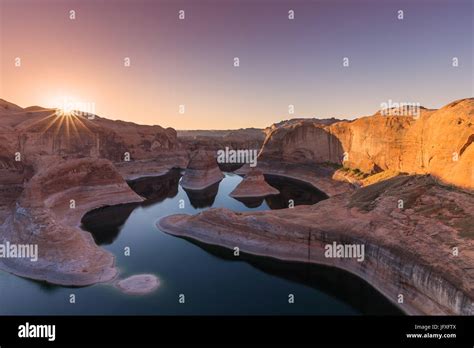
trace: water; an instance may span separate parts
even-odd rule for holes
[[[153,293],[143,296],[129,296],[108,284],[100,284],[79,288],[68,288],[25,279],[0,271],[0,314],[69,314],[74,315],[89,314],[200,315],[306,314],[319,315],[401,314],[396,308],[365,282],[346,272],[331,267],[279,261],[268,258],[245,255],[235,258],[231,250],[199,243],[165,234],[157,229],[155,222],[161,217],[176,213],[187,213],[194,214],[210,207],[224,207],[237,211],[251,211],[283,208],[290,197],[297,204],[311,204],[327,197],[324,194],[301,182],[274,177],[267,177],[268,182],[281,190],[281,195],[258,202],[241,202],[227,196],[243,178],[233,174],[227,174],[219,184],[199,194],[184,191],[179,185],[180,173],[174,170],[164,177],[140,179],[129,184],[141,195],[147,197],[147,201],[141,204],[127,204],[99,209],[86,214],[82,226],[92,232],[97,243],[114,254],[121,278],[140,273],[152,273],[160,278],[160,287]],[[69,304],[69,294],[75,294],[76,304]],[[288,304],[288,294],[295,295],[295,303]],[[185,304],[179,304],[179,294],[185,294]],[[130,247],[130,256],[124,256],[125,247]]]

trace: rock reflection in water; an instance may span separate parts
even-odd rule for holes
[[[164,175],[152,177],[145,177],[134,180],[128,181],[128,185],[138,194],[147,200],[142,204],[147,205],[157,203],[162,201],[167,198],[174,198],[178,193],[178,187],[179,181],[182,175],[181,171],[178,169],[173,169]]]
[[[197,209],[202,208],[211,207],[214,203],[216,197],[218,193],[220,182],[218,182],[202,190],[191,190],[183,188],[187,195],[193,208]]]
[[[243,203],[246,207],[251,208],[256,208],[260,206],[263,203],[264,199],[263,197],[231,197]]]
[[[294,202],[294,205],[312,205],[320,201],[328,198],[328,196],[323,192],[317,189],[313,186],[307,183],[295,179],[272,175],[265,175],[266,182],[280,191],[280,194],[266,197],[265,200],[270,209],[279,209],[288,208],[290,199]]]
[[[260,197],[232,197],[241,202],[248,208],[257,208],[265,201],[270,209],[281,209],[288,208],[290,200],[292,200],[295,206],[300,205],[311,205],[328,198],[328,197],[325,193],[306,183],[295,179],[272,175],[265,175],[265,179],[268,184],[280,191],[280,194],[276,195],[269,195],[264,198]]]
[[[121,228],[135,208],[141,204],[139,203],[129,203],[127,204],[123,204],[111,206],[107,206],[92,210],[84,215],[81,221],[82,225],[81,227],[91,233],[97,245],[111,244],[118,237]]]
[[[149,206],[161,202],[165,199],[175,197],[178,193],[178,186],[181,175],[180,169],[173,169],[164,175],[153,177],[145,177],[129,181],[128,184],[135,192],[146,199],[143,203],[130,203],[111,206],[107,206],[92,210],[84,215],[81,221],[82,228],[90,232],[98,245],[107,245],[113,243],[119,234],[123,225],[127,220],[135,208],[139,206]]]
[[[197,208],[212,206],[229,208],[237,212],[269,209],[268,200],[257,202],[246,202],[251,205],[259,204],[256,208],[245,207],[228,195],[239,184],[239,178],[228,174],[221,182],[201,191],[185,191],[179,184],[180,173],[152,178],[144,178],[128,184],[141,195],[155,201],[136,204],[125,204],[97,209],[85,215],[83,219],[84,228],[92,233],[98,244],[112,243],[104,247],[116,255],[120,266],[122,261],[123,245],[135,245],[135,258],[126,267],[134,267],[141,272],[144,268],[152,270],[175,286],[163,287],[150,304],[141,308],[139,313],[156,314],[158,309],[152,303],[162,301],[158,312],[168,314],[179,314],[183,306],[174,304],[176,286],[192,289],[198,288],[203,293],[212,292],[217,286],[222,286],[229,295],[228,302],[222,300],[216,308],[214,296],[208,297],[185,313],[232,314],[276,314],[280,313],[291,314],[399,314],[398,310],[364,281],[346,272],[323,266],[283,261],[241,253],[237,259],[233,254],[233,250],[216,247],[192,241],[198,248],[182,239],[156,232],[155,222],[158,218],[178,213],[195,214],[200,212]],[[283,193],[281,198],[272,204],[272,208],[286,207],[287,200],[292,199],[298,204],[310,204],[326,197],[309,185],[283,177],[271,178],[267,181]],[[235,308],[234,304],[242,296],[240,290],[218,283],[219,279],[234,279],[243,285],[244,291],[259,296],[247,309]],[[290,292],[297,293],[298,299],[294,309],[285,305],[284,295]],[[280,302],[268,303],[268,296],[278,296],[283,293],[283,307]],[[183,209],[179,206],[181,198],[186,200],[186,194],[191,202]],[[192,261],[185,267],[181,267],[182,254]],[[127,313],[135,313],[135,309],[126,306]],[[202,278],[200,274],[212,278]],[[110,312],[115,313],[116,309],[112,308]]]
[[[371,315],[375,315],[381,313],[388,315],[404,315],[404,313],[391,303],[375,289],[362,279],[346,271],[333,267],[316,264],[307,264],[299,262],[294,262],[278,260],[273,258],[257,256],[241,252],[238,258],[234,257],[233,250],[218,246],[208,244],[184,237],[179,237],[201,248],[207,252],[221,259],[232,262],[246,262],[256,268],[266,273],[311,287],[320,291],[336,297],[355,308],[362,314]]]

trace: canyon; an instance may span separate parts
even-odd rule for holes
[[[182,184],[187,189],[198,190],[222,180],[222,173],[212,153],[229,145],[230,149],[260,147],[257,168],[262,174],[285,176],[303,181],[324,192],[329,198],[312,205],[270,211],[241,213],[222,208],[206,210],[196,215],[170,215],[157,222],[159,229],[170,234],[232,249],[237,245],[242,252],[285,260],[329,265],[350,271],[368,282],[408,314],[474,314],[473,302],[474,252],[473,233],[474,189],[474,98],[469,98],[453,102],[437,110],[421,109],[420,117],[372,115],[350,121],[342,120],[295,119],[281,122],[264,129],[217,134],[181,132],[158,126],[146,126],[96,117],[89,119],[80,115],[59,117],[54,110],[37,107],[23,108],[0,99],[0,239],[14,243],[38,244],[39,258],[35,263],[19,259],[0,260],[0,268],[18,275],[57,284],[81,286],[116,280],[120,275],[114,264],[114,256],[96,244],[90,234],[80,228],[81,219],[88,212],[101,207],[123,203],[141,203],[144,199],[126,183],[142,177],[164,175],[174,168],[186,169]],[[365,244],[365,261],[324,258],[324,246],[333,242],[344,244]],[[252,170],[248,165],[234,170],[243,175]],[[403,303],[397,302],[400,294],[404,297]]]

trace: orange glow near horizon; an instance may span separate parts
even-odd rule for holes
[[[389,100],[414,103],[430,108],[438,108],[455,100],[472,96],[472,36],[459,34],[469,32],[472,22],[470,4],[447,5],[441,0],[429,6],[421,2],[410,2],[410,11],[424,14],[424,21],[407,20],[401,25],[393,16],[392,1],[363,0],[360,5],[344,0],[344,12],[330,1],[304,1],[298,4],[298,16],[291,22],[285,15],[292,0],[283,0],[269,6],[265,1],[245,2],[236,0],[219,3],[212,1],[186,1],[187,14],[185,20],[178,20],[176,3],[169,1],[130,0],[110,1],[76,0],[0,0],[0,97],[21,107],[36,106],[61,109],[66,116],[73,109],[106,118],[179,129],[211,129],[264,128],[286,119],[305,117],[351,119],[372,114],[381,109],[381,104]],[[347,55],[351,57],[351,67],[342,67],[342,59]],[[459,66],[452,68],[450,56],[459,58]],[[72,7],[77,13],[75,19],[71,21],[69,13]],[[406,76],[417,76],[410,83],[406,84]],[[238,67],[233,66],[235,57],[240,58]],[[390,40],[397,44],[387,45]],[[427,38],[437,37],[436,41]]]

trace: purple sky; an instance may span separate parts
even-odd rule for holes
[[[473,96],[473,9],[471,0],[370,0],[279,1],[241,0],[146,1],[142,0],[1,0],[1,53],[0,97],[25,107],[31,105],[54,106],[66,98],[86,107],[92,105],[97,114],[106,117],[184,129],[213,129],[267,126],[274,122],[294,117],[337,117],[352,118],[373,113],[390,100],[397,102],[417,102],[429,108],[437,108],[454,100]],[[351,66],[343,68],[342,57],[349,57]],[[124,68],[123,59],[130,56],[132,66]],[[179,9],[185,10],[186,20],[178,20]],[[240,57],[240,68],[233,67],[233,57]],[[459,67],[452,67],[452,57],[459,57]],[[288,114],[288,104],[295,105],[295,115]],[[69,20],[70,9],[76,10],[76,20]],[[289,9],[295,10],[295,20],[288,20]],[[398,20],[396,12],[404,10],[404,20]],[[185,114],[179,114],[179,104],[185,104]],[[21,57],[21,67],[15,67],[16,57]]]

